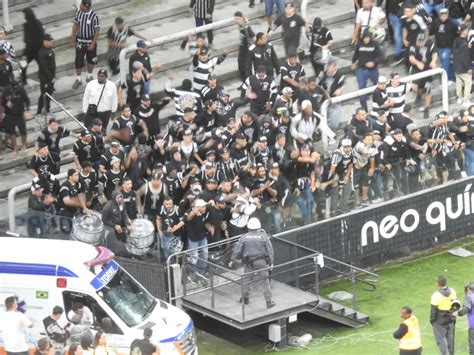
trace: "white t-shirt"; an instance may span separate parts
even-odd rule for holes
[[[87,306],[83,306],[83,313],[80,324],[83,325],[91,325],[95,322],[94,321],[93,315],[91,311]],[[67,314],[68,322],[70,322],[75,314],[73,310],[71,309]]]
[[[372,27],[379,27],[379,22],[386,17],[385,13],[383,11],[380,7],[372,6],[372,11],[367,11],[361,8],[357,11],[356,19],[356,23],[361,25],[360,35],[362,36],[364,31],[367,26]],[[370,22],[369,19],[369,13],[370,15]]]
[[[25,334],[26,328],[32,325],[32,321],[28,319],[25,315],[19,312],[8,311],[3,313],[0,317],[0,328],[2,331],[2,335],[4,343],[5,350],[9,352],[21,352],[28,351],[29,347],[25,339]]]

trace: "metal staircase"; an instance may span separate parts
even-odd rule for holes
[[[330,300],[319,295],[319,300],[313,309],[308,312],[317,316],[328,319],[335,322],[351,327],[356,328],[362,327],[368,324],[369,320],[369,316],[365,314],[348,307],[336,302]]]

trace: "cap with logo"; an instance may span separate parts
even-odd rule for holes
[[[51,34],[45,33],[43,36],[43,41],[53,41],[53,36],[52,38]]]
[[[137,47],[140,48],[147,48],[147,44],[145,40],[138,40],[136,44]]]

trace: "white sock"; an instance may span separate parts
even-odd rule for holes
[[[82,81],[82,77],[80,76],[76,76],[76,80],[81,81]]]

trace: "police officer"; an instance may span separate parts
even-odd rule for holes
[[[454,328],[455,318],[452,311],[451,312],[452,303],[456,298],[456,291],[446,286],[447,282],[447,278],[441,275],[437,279],[437,285],[439,289],[431,296],[431,307],[430,322],[433,328],[433,333],[441,355],[445,355],[454,354]]]
[[[474,282],[469,282],[465,287],[465,297],[462,309],[458,312],[453,314],[461,316],[467,315],[468,321],[468,334],[469,354],[472,355],[474,354]]]
[[[419,322],[416,316],[412,314],[412,309],[406,306],[401,309],[401,314],[402,322],[397,330],[393,333],[393,337],[399,341],[399,355],[406,355],[410,354],[414,355],[421,354],[422,349],[421,336]]]
[[[269,238],[265,231],[261,230],[261,222],[254,217],[249,219],[247,226],[249,230],[247,234],[242,235],[234,249],[229,267],[232,267],[237,259],[241,260],[245,263],[244,273],[247,274],[244,278],[244,296],[243,300],[244,304],[249,304],[250,286],[255,275],[259,274],[264,292],[264,296],[266,301],[266,307],[271,308],[275,306],[275,302],[272,301],[271,289],[269,279],[269,272],[266,268],[270,265],[273,265],[274,255],[273,247]],[[261,271],[258,270],[265,269]]]

